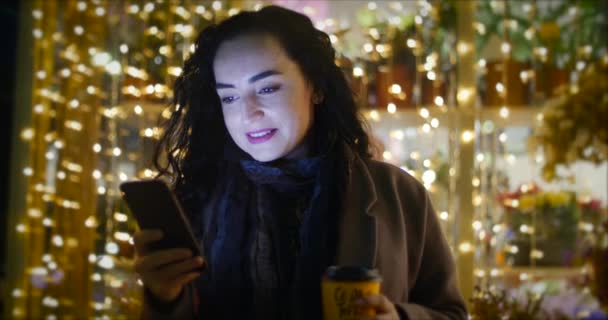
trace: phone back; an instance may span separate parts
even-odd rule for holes
[[[157,180],[143,180],[121,183],[120,188],[129,208],[135,217],[141,229],[158,229],[163,231],[163,239],[149,246],[149,250],[156,250],[178,248],[188,248],[192,250],[195,255],[203,255],[195,238],[179,203],[173,193],[163,181]]]

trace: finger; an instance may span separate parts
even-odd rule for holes
[[[136,272],[141,273],[152,271],[162,266],[186,259],[190,258],[192,254],[191,250],[183,248],[172,249],[164,250],[152,253],[148,255],[138,258],[135,264],[135,268]]]
[[[393,307],[392,303],[383,295],[369,295],[367,296],[363,296],[360,300],[360,305],[366,307],[372,307],[381,313],[392,311]]]
[[[203,257],[198,256],[191,259],[187,259],[180,262],[168,265],[163,268],[159,268],[157,272],[159,273],[158,278],[167,278],[172,279],[189,272],[194,271],[194,269],[201,267],[204,263]]]
[[[135,233],[133,237],[134,246],[136,251],[138,255],[146,255],[146,246],[150,243],[162,239],[163,235],[162,231],[157,229],[146,229]]]
[[[185,285],[194,280],[200,276],[200,273],[198,272],[192,272],[194,273],[189,273],[178,277],[177,279],[176,277],[176,281],[178,285],[183,287]]]

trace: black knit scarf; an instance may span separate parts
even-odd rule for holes
[[[336,174],[336,154],[330,153],[316,157],[294,160],[280,160],[268,163],[258,162],[241,153],[232,151],[227,157],[225,175],[226,179],[222,186],[221,194],[214,206],[215,218],[208,222],[205,240],[205,246],[209,269],[202,281],[201,314],[212,315],[216,318],[251,317],[253,310],[267,307],[281,319],[321,319],[320,279],[323,272],[333,259],[335,247],[335,226],[339,202]],[[253,248],[259,234],[260,217],[267,218],[274,255],[272,262],[275,267],[277,281],[261,283],[252,278],[252,268],[256,267],[256,252]],[[286,216],[298,213],[297,206],[285,206],[285,201],[290,199],[305,199],[300,211],[299,230],[295,235],[298,249],[290,245],[289,221],[295,221]],[[253,306],[254,296],[258,286],[266,286],[278,300],[266,306]]]

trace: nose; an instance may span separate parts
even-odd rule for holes
[[[264,116],[264,113],[262,109],[257,102],[255,98],[247,98],[244,104],[243,109],[243,118],[246,123],[250,123],[255,121],[258,120]]]

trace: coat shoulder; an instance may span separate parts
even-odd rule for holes
[[[385,189],[388,187],[401,195],[406,195],[415,199],[423,199],[426,195],[426,188],[414,177],[402,169],[392,164],[375,160],[367,160],[365,162],[376,189],[380,191],[389,191]]]

